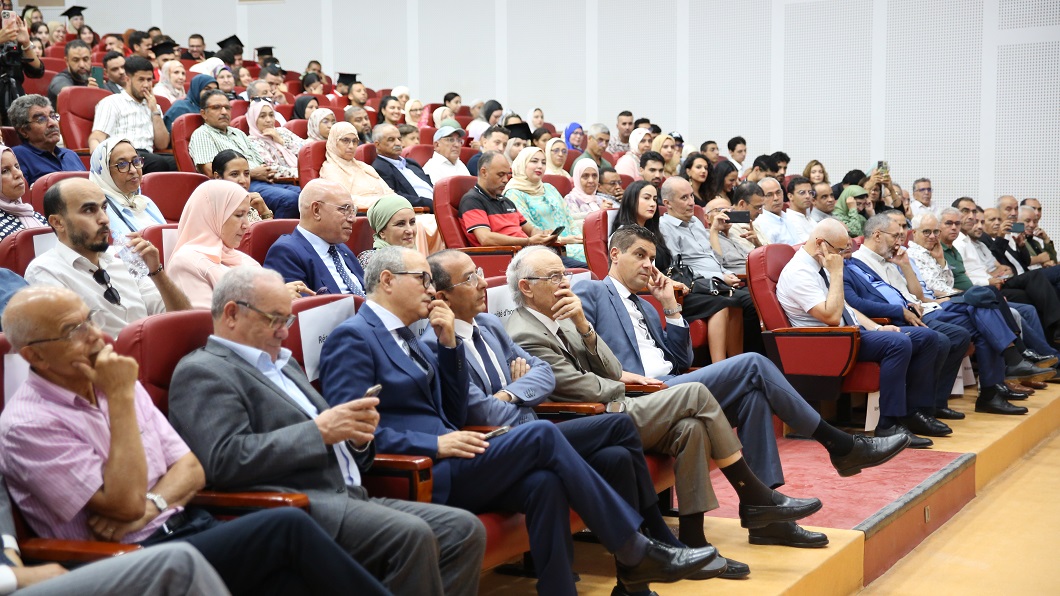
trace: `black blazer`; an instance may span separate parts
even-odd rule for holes
[[[377,157],[372,165],[385,183],[397,194],[409,200],[414,207],[424,207],[433,212],[433,200],[424,198],[418,195],[415,190],[402,173],[392,163],[381,157]],[[433,188],[430,178],[418,163],[413,160],[406,158],[406,167],[411,170],[420,178]]]

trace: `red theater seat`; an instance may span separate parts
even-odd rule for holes
[[[177,223],[190,194],[202,183],[209,179],[204,175],[190,172],[157,172],[144,175],[141,184],[141,192],[155,202],[162,214],[169,223]]]
[[[310,181],[319,177],[320,169],[326,159],[326,141],[311,141],[302,146],[298,156],[299,182],[300,186],[304,188]]]
[[[293,232],[298,223],[298,219],[271,219],[253,223],[249,226],[240,243],[239,250],[245,253],[259,263],[263,263],[269,249],[280,236]]]
[[[189,148],[190,138],[192,134],[198,127],[203,125],[204,121],[201,115],[196,113],[190,113],[179,116],[174,122],[171,133],[171,142],[175,159],[179,170],[184,172],[197,173],[198,171],[190,155]]]

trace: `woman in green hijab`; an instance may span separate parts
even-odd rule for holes
[[[840,220],[847,228],[849,236],[853,238],[863,235],[863,224],[868,220],[858,212],[858,199],[864,202],[868,202],[868,193],[863,187],[856,185],[850,185],[844,189],[835,205],[832,216]]]
[[[363,268],[367,266],[376,249],[384,248],[388,246],[401,246],[407,248],[416,249],[416,222],[414,208],[407,199],[395,194],[389,194],[381,197],[370,207],[367,213],[369,224],[373,231],[373,249],[362,252],[358,257],[359,261]]]

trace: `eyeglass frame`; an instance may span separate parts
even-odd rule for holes
[[[60,114],[54,112],[48,115],[42,114],[38,114],[36,117],[28,119],[30,123],[34,123],[40,125],[47,125],[48,120],[51,120],[55,122],[60,122]]]
[[[564,278],[569,282],[573,275],[573,272],[569,271],[564,271],[560,273],[555,273],[549,276],[530,276],[522,278],[529,281],[548,281],[553,285],[559,286],[561,284]]]
[[[397,275],[413,275],[420,276],[424,289],[429,289],[433,284],[433,278],[430,272],[426,271],[406,271],[391,271],[390,273]]]
[[[849,255],[853,253],[853,244],[851,243],[844,249],[839,249],[832,244],[827,240],[823,238],[820,239],[827,244],[841,256]]]
[[[478,267],[476,270],[469,274],[467,278],[464,281],[452,284],[443,290],[439,289],[441,291],[451,290],[461,285],[470,285],[474,286],[477,285],[480,279],[486,279],[482,267]]]
[[[115,164],[108,167],[116,168],[119,173],[128,173],[131,166],[141,169],[145,162],[144,158],[138,155],[131,160],[120,160]],[[124,163],[124,169],[122,168]]]
[[[297,315],[291,314],[286,316],[269,313],[257,308],[245,301],[240,300],[233,303],[246,308],[260,315],[268,320],[270,328],[275,331],[283,327],[290,328],[297,319]]]
[[[336,208],[336,210],[343,214],[347,219],[352,215],[356,216],[357,212],[357,208],[354,204],[350,203],[345,204],[341,206],[333,204],[323,200],[318,200],[313,203],[319,203],[329,205]]]
[[[90,325],[98,330],[102,328],[103,320],[96,320],[103,316],[103,311],[99,309],[92,309],[82,322],[72,328],[63,335],[59,337],[33,340],[26,343],[26,347],[39,344],[60,341],[72,341],[75,334],[84,334],[88,332],[88,325]]]

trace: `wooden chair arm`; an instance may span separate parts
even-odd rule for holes
[[[599,403],[548,402],[537,405],[534,409],[537,414],[545,416],[566,417],[604,414],[606,410],[605,404]]]
[[[489,433],[501,427],[498,426],[466,426],[460,429],[466,431],[484,433],[482,434]]]
[[[293,507],[309,510],[309,500],[306,494],[298,493],[258,492],[226,492],[205,490],[200,492],[191,500],[190,504],[208,509],[243,510],[268,509],[282,507]]]
[[[79,148],[77,149],[72,149],[72,151],[76,154],[80,156],[91,156],[92,152],[92,151],[86,148]]]
[[[515,254],[523,247],[506,245],[501,245],[497,246],[464,247],[456,249],[468,255],[485,254],[504,254],[508,253]]]
[[[22,559],[27,562],[91,562],[135,551],[143,548],[136,544],[125,544],[97,541],[62,540],[56,539],[32,538],[27,540],[20,541],[19,545]]]
[[[871,320],[876,323],[882,325],[887,325],[891,323],[891,319],[884,317],[872,317]]]
[[[426,456],[412,456],[377,453],[372,466],[363,477],[363,484],[373,496],[383,496],[421,502],[431,502],[433,489],[432,460]]]
[[[295,186],[299,185],[299,179],[296,177],[290,177],[286,178],[277,178],[273,179],[273,183],[280,184],[296,185]]]
[[[625,386],[625,392],[627,395],[653,393],[668,388],[667,384],[657,385],[626,383]]]

